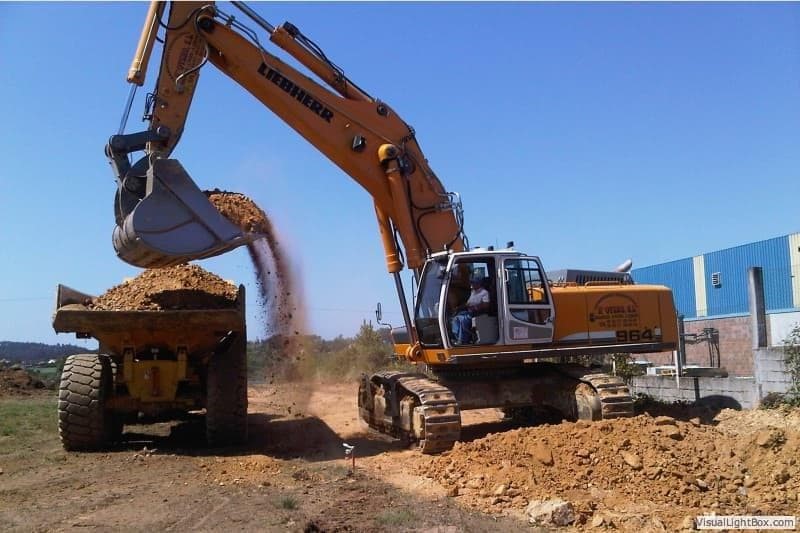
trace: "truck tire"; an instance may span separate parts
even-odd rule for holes
[[[96,450],[107,446],[114,437],[114,415],[106,409],[106,401],[112,395],[113,379],[111,361],[107,356],[94,354],[69,355],[64,365],[61,377],[58,402],[59,434],[64,449],[69,451]]]
[[[211,446],[220,446],[242,444],[247,441],[247,373],[246,338],[243,334],[239,334],[227,351],[214,353],[209,360],[207,382],[206,417],[206,433],[207,443]]]

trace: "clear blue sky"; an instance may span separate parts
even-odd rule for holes
[[[796,4],[662,4],[260,3],[254,8],[274,25],[288,19],[319,43],[356,83],[394,107],[416,130],[424,152],[447,188],[463,193],[467,231],[473,245],[516,243],[517,248],[541,257],[547,268],[610,268],[629,257],[642,266],[800,230],[800,6]],[[146,10],[145,3],[86,4],[0,3],[1,126],[0,131],[0,340],[74,342],[72,335],[54,335],[50,323],[57,282],[97,295],[139,271],[115,258],[111,244],[113,179],[103,154],[104,142],[116,130],[129,88],[124,80]],[[303,281],[311,330],[326,337],[354,333],[380,299],[392,322],[401,322],[391,279],[386,273],[370,199],[364,191],[234,83],[209,66],[204,69],[183,139],[175,153],[201,187],[236,190],[250,195],[272,215],[292,249],[292,259]],[[260,337],[253,276],[246,251],[240,250],[202,263],[202,267],[250,287],[250,337]],[[142,90],[127,131],[141,130]]]

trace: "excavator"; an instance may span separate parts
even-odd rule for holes
[[[648,353],[675,350],[678,336],[676,314],[671,291],[668,287],[633,284],[629,273],[569,270],[560,276],[548,275],[539,257],[516,250],[469,247],[460,195],[446,190],[421,151],[414,130],[388,105],[351,81],[315,42],[289,21],[275,27],[244,3],[231,1],[236,17],[212,2],[151,2],[127,80],[132,86],[126,110],[127,117],[136,88],[143,85],[153,49],[160,44],[161,62],[154,90],[146,96],[145,131],[124,134],[124,125],[109,140],[105,150],[116,179],[114,247],[119,258],[138,267],[157,268],[220,255],[262,237],[242,230],[219,214],[172,153],[181,137],[201,70],[210,63],[247,91],[366,190],[372,199],[387,267],[396,288],[404,326],[391,329],[396,357],[420,368],[418,372],[388,370],[361,377],[358,394],[359,416],[373,429],[417,446],[422,453],[440,453],[453,447],[461,432],[461,410],[496,408],[523,422],[549,416],[572,420],[597,420],[634,415],[632,396],[623,380],[580,362],[616,354]],[[486,292],[480,313],[471,313],[459,337],[452,327],[473,291]],[[412,270],[417,289],[410,309],[400,272]],[[266,50],[263,35],[301,65],[294,67]],[[303,66],[314,78],[298,70]],[[134,152],[144,153],[134,162]]]

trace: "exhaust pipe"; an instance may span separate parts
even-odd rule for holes
[[[615,272],[624,273],[628,273],[631,269],[633,264],[632,259],[628,259],[614,269]]]

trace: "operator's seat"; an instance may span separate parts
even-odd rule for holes
[[[486,289],[489,294],[490,302],[490,308],[487,312],[487,315],[497,317],[498,313],[497,287],[495,283],[491,277],[484,277],[482,282],[482,286]]]
[[[499,335],[497,295],[496,285],[490,277],[484,277],[482,284],[489,294],[490,304],[489,310],[484,314],[479,315],[472,318],[472,324],[473,330],[477,338],[475,344],[495,344],[499,339]]]

